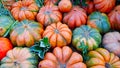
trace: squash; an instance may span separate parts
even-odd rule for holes
[[[69,12],[72,8],[72,4],[70,0],[61,0],[58,5],[60,11],[63,12]]]
[[[98,48],[98,49],[91,51],[88,53],[89,59],[86,63],[88,68],[120,68],[120,60],[118,56],[117,56],[113,53],[108,52],[106,49],[102,48]]]
[[[57,3],[59,1],[57,0],[44,0],[44,5],[53,5]]]
[[[9,16],[1,15],[0,18],[0,37],[2,37],[9,28],[13,23],[14,22]]]
[[[53,5],[47,5],[45,6],[44,6],[40,9],[38,15],[37,13],[37,17],[38,23],[39,21],[42,25],[47,26],[53,23],[54,23],[58,22],[62,20],[62,15],[57,6]]]
[[[27,48],[18,47],[17,47],[13,48],[13,49],[8,51],[6,57],[4,57],[1,61],[1,63],[0,68],[37,68],[38,60],[38,56],[35,54],[31,52],[30,53],[30,49],[26,47]]]
[[[107,13],[111,11],[114,7],[116,2],[116,0],[93,0],[94,4],[95,4],[95,8],[101,12],[107,12]]]
[[[66,24],[62,24],[61,22],[56,22],[58,23],[54,23],[46,27],[46,28],[43,34],[43,37],[48,37],[50,43],[52,48],[57,47],[55,46],[61,47],[65,46],[69,44],[70,44],[72,37],[72,32],[68,27]]]
[[[61,48],[59,47],[54,48],[53,52],[51,53],[52,52],[47,52],[43,60],[39,62],[39,64],[38,68],[87,68],[85,64],[83,63],[83,59],[81,55],[79,53],[75,52],[73,52],[71,48],[67,46],[65,46]]]
[[[96,12],[94,12],[88,16],[87,26],[88,25],[92,27],[92,28],[96,28],[100,33],[105,33],[109,31],[110,29],[110,22],[108,16],[104,13]]]
[[[24,1],[19,1],[15,2],[12,6],[11,12],[14,18],[17,20],[21,21],[25,19],[34,20],[35,20],[36,14],[37,16],[37,11],[39,10],[38,6],[35,4],[34,0],[22,0]]]
[[[10,39],[13,44],[13,45],[22,46],[28,46],[28,47],[32,46],[35,42],[40,40],[42,37],[41,36],[44,30],[43,31],[43,26],[37,22],[28,20],[24,20],[16,24],[16,26],[14,26],[11,30],[10,35]]]
[[[119,11],[120,13],[120,5],[119,5],[115,7],[108,15],[110,21],[111,27],[112,29],[116,30],[120,30],[120,19],[119,15],[120,17]]]
[[[12,45],[12,44],[9,39],[1,37],[0,38],[0,60],[4,57],[5,57],[7,52],[13,48]]]
[[[104,47],[105,48],[109,51],[114,53],[120,57],[120,33],[115,31],[116,32],[110,32],[105,34],[103,38],[103,42],[102,43]]]
[[[65,15],[63,19],[63,23],[66,23],[71,29],[75,29],[73,28],[78,27],[82,25],[86,24],[87,16],[87,15],[84,9],[81,8],[77,6],[73,7],[71,11]]]
[[[101,36],[99,32],[100,31],[95,30],[97,29],[91,28],[91,27],[86,25],[82,25],[82,26],[77,28],[73,30],[72,41],[73,46],[76,47],[77,50],[81,51],[83,49],[79,48],[83,45],[87,46],[89,51],[94,49],[98,48],[98,47],[101,42]]]

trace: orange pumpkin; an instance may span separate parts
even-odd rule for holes
[[[94,4],[95,4],[95,8],[101,12],[110,12],[113,8],[115,5],[116,0],[93,0]]]
[[[16,2],[12,5],[12,9],[11,12],[13,16],[15,19],[20,21],[25,19],[34,20],[35,20],[35,16],[37,15],[38,7],[35,3],[34,0],[25,0]]]
[[[70,0],[61,0],[58,5],[59,8],[61,12],[69,12],[72,8],[72,4]]]
[[[65,46],[62,48],[58,47],[54,48],[53,53],[50,52],[46,53],[45,58],[44,56],[44,60],[40,61],[38,68],[87,68],[85,64],[83,63],[83,59],[81,55],[76,52],[73,52],[71,48],[67,46]]]
[[[114,10],[111,11],[108,15],[108,16],[110,20],[111,28],[116,30],[120,30],[120,5],[119,5],[115,7]]]
[[[87,14],[86,16],[85,10],[77,6],[73,7],[73,8],[69,13],[64,16],[63,21],[65,23],[72,29],[75,29],[73,28],[78,27],[82,25],[86,24]]]
[[[59,10],[57,6],[51,5],[47,5],[42,7],[37,15],[37,18],[38,22],[39,22],[45,26],[52,24],[50,23],[55,23],[61,21],[62,19],[62,15]]]
[[[58,0],[44,0],[44,5],[51,5],[52,3],[52,5],[58,2]]]
[[[71,31],[66,24],[63,24],[59,22],[58,23],[54,23],[46,27],[46,28],[43,34],[43,37],[48,37],[49,38],[49,42],[50,42],[52,48],[57,47],[55,46],[62,47],[66,45],[70,44],[72,36],[72,32]]]

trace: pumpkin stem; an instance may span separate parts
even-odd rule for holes
[[[105,67],[108,68],[112,68],[112,67],[109,63],[105,63]]]

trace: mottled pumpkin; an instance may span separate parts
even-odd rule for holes
[[[57,0],[44,0],[44,5],[53,5],[57,3],[59,1]]]
[[[116,6],[108,15],[108,16],[110,20],[111,28],[115,30],[120,30],[120,5]]]
[[[28,48],[16,47],[14,48],[13,49],[8,51],[6,57],[4,57],[1,61],[1,63],[0,68],[37,68],[38,60],[38,56],[35,56],[37,55],[29,51],[31,50]]]
[[[18,23],[17,23],[15,27],[12,28],[14,29],[11,29],[10,37],[11,41],[14,45],[21,46],[28,46],[29,47],[33,45],[34,43],[42,38],[41,36],[43,32],[43,28],[42,25],[37,22],[28,20],[24,20],[22,21]]]
[[[38,22],[39,22],[45,26],[47,26],[53,23],[56,23],[62,20],[62,15],[57,6],[51,5],[46,5],[48,6],[44,6],[40,9],[38,15],[37,13],[37,18]]]
[[[96,12],[94,12],[88,16],[87,25],[92,26],[90,27],[95,28],[101,33],[105,33],[109,31],[110,29],[110,22],[108,16],[104,13]]]
[[[41,61],[40,62],[38,68],[87,68],[85,64],[83,63],[83,59],[81,55],[79,53],[75,52],[73,52],[71,48],[67,46],[65,46],[61,48],[59,47],[54,48],[53,52],[52,53],[50,52],[46,53],[46,54],[43,60]]]
[[[101,36],[99,32],[100,31],[95,30],[97,29],[92,28],[89,26],[84,25],[82,26],[77,28],[73,30],[72,41],[73,46],[76,47],[77,50],[81,51],[80,45],[81,47],[83,44],[81,43],[84,43],[84,45],[89,46],[88,47],[88,50],[92,50],[98,48],[98,47],[101,42]]]
[[[36,14],[37,16],[37,11],[39,10],[38,7],[34,1],[35,0],[22,0],[24,1],[19,1],[15,2],[12,6],[12,8],[11,12],[14,18],[17,20],[21,21],[25,19],[34,20],[35,20]]]
[[[118,56],[117,56],[113,53],[108,52],[106,49],[102,48],[99,48],[93,51],[91,51],[88,53],[89,59],[86,63],[88,68],[120,68],[120,60]]]
[[[62,24],[61,22],[57,22],[59,23],[54,23],[46,27],[46,28],[43,34],[43,37],[48,37],[49,38],[49,42],[50,42],[52,48],[57,47],[55,46],[62,47],[66,45],[70,44],[72,36],[72,32],[68,27],[66,24]]]

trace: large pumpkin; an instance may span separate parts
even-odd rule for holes
[[[57,3],[59,1],[57,0],[44,0],[44,5],[53,5]]]
[[[63,21],[65,23],[72,29],[75,29],[73,28],[78,27],[82,25],[86,24],[87,14],[86,16],[85,10],[77,6],[73,7],[73,8],[69,13],[64,16]]]
[[[72,42],[73,46],[77,48],[77,50],[81,51],[81,50],[80,46],[84,45],[88,46],[88,50],[92,50],[97,48],[101,42],[101,36],[99,32],[95,29],[90,27],[90,26],[83,25],[83,26],[77,28],[73,30]],[[83,43],[85,44],[82,44]]]
[[[48,37],[49,38],[49,42],[50,42],[52,48],[57,47],[55,46],[62,47],[66,45],[70,44],[72,36],[72,32],[68,27],[66,24],[63,24],[59,22],[58,23],[54,23],[46,27],[46,28],[43,34],[43,37]]]
[[[110,20],[111,28],[116,30],[120,30],[120,12],[119,14],[120,10],[120,5],[119,5],[115,7],[114,10],[111,11],[108,15],[108,16]]]
[[[13,23],[13,21],[9,16],[5,16],[3,15],[1,16],[0,17],[0,37],[4,35],[5,33]]]
[[[13,48],[11,43],[9,39],[5,38],[2,38],[1,36],[0,41],[0,60],[4,57],[6,56],[7,51],[11,50]]]
[[[113,8],[115,6],[116,0],[93,0],[94,4],[95,4],[95,8],[101,12],[110,12]]]
[[[34,21],[24,20],[19,23],[14,27],[13,28],[11,31],[10,36],[11,41],[14,45],[21,46],[28,46],[29,47],[33,45],[34,43],[42,38],[41,35],[43,32],[43,30],[42,25],[37,22]]]
[[[6,58],[5,56],[1,61],[1,63],[0,68],[37,68],[38,60],[38,56],[35,55],[37,54],[31,53],[29,48],[15,47],[15,48],[7,52]]]
[[[67,46],[65,46],[61,48],[59,47],[54,48],[53,53],[50,52],[46,53],[45,58],[44,56],[44,60],[40,61],[39,66],[38,68],[86,68],[86,66],[83,62],[83,58],[82,57],[79,53],[71,51],[73,50]]]
[[[109,31],[110,29],[110,23],[107,15],[103,13],[98,12],[94,12],[88,16],[87,26],[88,25],[92,27],[93,28],[97,28],[95,29],[99,30],[100,33],[105,33]]]
[[[34,0],[25,0],[16,2],[12,5],[12,9],[11,12],[13,16],[15,19],[20,21],[25,19],[34,20],[35,20],[36,14],[37,16],[38,7],[35,3]]]
[[[113,53],[108,52],[106,49],[102,48],[99,48],[93,51],[91,51],[88,53],[89,59],[86,63],[88,68],[120,68],[120,60],[118,56],[117,56]]]
[[[108,32],[110,33],[106,33],[103,38],[103,45],[108,51],[109,49],[109,51],[114,53],[120,57],[120,33],[118,32]]]

